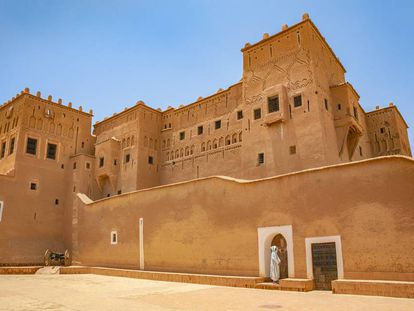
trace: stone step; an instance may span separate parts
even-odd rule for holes
[[[281,279],[278,283],[270,282],[265,282],[257,283],[255,287],[259,289],[276,290],[292,291],[305,292],[310,291],[314,289],[314,284],[313,280],[309,279],[303,279],[287,278],[285,279]]]

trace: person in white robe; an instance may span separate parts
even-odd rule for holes
[[[277,246],[271,246],[271,252],[270,271],[270,278],[271,278],[273,282],[278,282],[280,278],[280,272],[279,265],[281,261],[277,253],[278,253],[278,249]]]

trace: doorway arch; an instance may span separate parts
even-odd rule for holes
[[[258,228],[258,248],[259,270],[259,275],[262,277],[270,277],[270,258],[271,252],[270,248],[273,240],[278,234],[282,235],[286,242],[287,271],[289,278],[295,278],[294,265],[293,240],[292,225],[285,225],[283,226],[261,227]]]
[[[280,279],[288,278],[288,265],[287,248],[287,244],[286,240],[283,235],[279,233],[279,234],[275,235],[273,239],[272,238],[271,246],[277,246],[278,250],[277,254],[280,260],[279,268],[280,270]]]

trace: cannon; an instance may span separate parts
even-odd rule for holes
[[[51,250],[47,249],[44,255],[44,262],[45,266],[54,265],[62,265],[66,266],[70,265],[70,255],[68,250],[67,250],[63,253],[52,252]]]

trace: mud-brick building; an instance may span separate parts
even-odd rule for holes
[[[177,108],[155,109],[139,100],[135,105],[92,125],[92,112],[62,104],[62,99],[42,98],[39,91],[35,96],[27,88],[0,107],[0,265],[41,264],[45,249],[70,250],[76,264],[167,271],[252,276],[268,276],[269,246],[275,243],[280,249],[282,278],[314,279],[317,288],[328,288],[332,279],[346,279],[414,281],[414,169],[406,123],[394,103],[367,113],[363,108],[357,91],[345,77],[345,68],[306,13],[300,22],[273,35],[264,34],[262,40],[253,44],[246,43],[242,49],[243,73],[240,81],[207,97]]]

